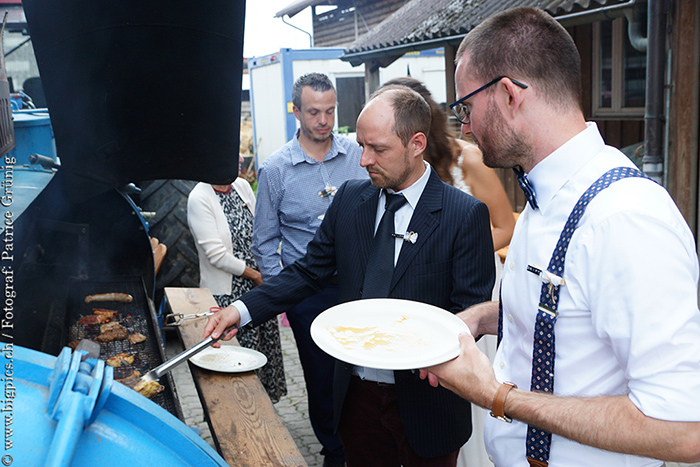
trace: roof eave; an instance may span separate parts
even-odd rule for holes
[[[322,3],[326,3],[331,4],[326,0],[301,0],[293,3],[284,8],[276,13],[274,17],[276,18],[285,16],[286,15],[290,18],[294,16],[302,11],[308,7],[316,5]]]
[[[417,51],[455,45],[460,43],[466,34],[443,37],[417,42],[412,42],[365,51],[347,52],[340,56],[341,60],[350,62],[351,66],[358,66],[365,62],[372,60],[380,60],[389,57],[399,58],[408,52]]]
[[[386,57],[393,57],[397,58],[410,51],[422,50],[447,46],[458,45],[467,33],[462,33],[454,35],[442,37],[425,41],[417,41],[391,46],[351,52],[346,51],[339,59],[349,62],[353,66],[358,66],[367,61],[382,59]],[[598,21],[608,20],[623,16],[626,12],[645,2],[638,0],[629,0],[628,2],[602,8],[555,16],[554,17],[562,26],[567,27]]]

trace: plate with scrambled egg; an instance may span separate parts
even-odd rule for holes
[[[366,299],[341,304],[328,309],[319,315],[311,324],[311,335],[315,343],[328,354],[342,361],[356,365],[380,369],[398,370],[422,368],[444,362],[456,357],[459,353],[458,333],[470,331],[465,323],[460,319],[448,311],[428,304],[406,300],[394,299]]]
[[[265,355],[255,350],[242,347],[235,345],[223,345],[219,348],[209,347],[190,358],[190,361],[197,366],[208,370],[229,373],[234,373],[251,371],[259,368],[263,366],[267,363],[267,359]]]

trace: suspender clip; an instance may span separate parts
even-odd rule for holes
[[[538,310],[543,312],[549,315],[554,318],[558,317],[559,312],[555,310],[546,305],[540,303],[538,307]]]
[[[561,277],[547,270],[534,265],[527,265],[527,271],[532,273],[536,275],[541,279],[543,283],[548,284],[549,293],[551,296],[554,288],[555,287],[565,286],[565,280]]]

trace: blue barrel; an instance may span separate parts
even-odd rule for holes
[[[29,155],[36,154],[52,158],[55,162],[57,155],[54,136],[49,115],[47,109],[33,109],[31,110],[20,110],[12,112],[15,138],[15,148],[10,151],[9,156],[16,158],[16,165],[29,165]]]
[[[112,380],[112,368],[95,359],[81,360],[82,352],[72,354],[68,347],[57,357],[10,344],[0,343],[0,384],[4,384],[4,393],[0,403],[0,420],[4,421],[4,450],[0,450],[0,461],[5,466],[14,465],[24,467],[92,466],[121,467],[134,465],[177,466],[228,466],[219,455],[187,426],[168,412],[131,389]]]

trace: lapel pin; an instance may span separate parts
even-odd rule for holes
[[[394,233],[393,232],[392,237],[396,238],[400,238],[407,242],[410,242],[411,244],[415,244],[417,240],[418,236],[417,232],[410,231],[412,232],[407,232],[403,234],[399,233]]]

